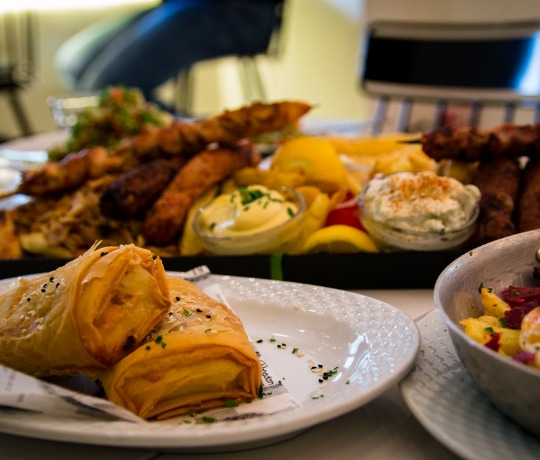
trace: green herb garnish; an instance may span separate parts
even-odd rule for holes
[[[205,423],[209,424],[218,422],[218,420],[212,417],[204,416],[201,419],[202,422]]]

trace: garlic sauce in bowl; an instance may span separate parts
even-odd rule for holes
[[[219,255],[266,254],[286,251],[296,244],[299,237],[305,209],[305,202],[303,196],[296,190],[285,187],[270,189],[262,185],[250,185],[239,189],[229,194],[224,194],[217,197],[207,205],[198,210],[193,223],[195,231],[200,238],[207,253]]]

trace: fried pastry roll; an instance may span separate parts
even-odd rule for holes
[[[159,322],[170,307],[167,279],[161,260],[147,250],[131,245],[99,248],[95,245],[86,253],[49,273],[26,279],[20,279],[18,285],[0,296],[0,363],[34,376],[87,374],[92,375],[114,364],[139,345]]]
[[[102,375],[101,380],[108,399],[145,419],[154,418],[163,419],[199,410],[223,406],[227,400],[243,401],[256,399],[261,383],[261,368],[259,360],[238,317],[226,306],[208,296],[190,282],[177,278],[169,277],[172,304],[170,312],[152,333],[146,342]]]

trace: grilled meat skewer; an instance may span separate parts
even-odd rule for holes
[[[422,135],[421,142],[423,151],[432,158],[438,161],[447,159],[471,162],[482,161],[488,161],[503,157],[514,158],[525,156],[532,158],[540,158],[540,123],[520,126],[511,124],[503,124],[490,131],[482,130],[472,127],[463,127],[453,128],[445,127]]]
[[[105,174],[123,172],[150,160],[177,155],[192,155],[215,143],[234,144],[245,138],[251,138],[264,133],[279,130],[298,123],[299,119],[311,109],[310,105],[300,102],[291,102],[287,101],[270,104],[257,103],[192,123],[175,121],[166,127],[153,130],[128,139],[120,146],[111,152],[102,147],[89,148],[67,156],[60,162],[51,162],[38,169],[25,172],[20,185],[14,193],[21,193],[34,196],[56,194],[75,189],[87,180],[98,178]]]

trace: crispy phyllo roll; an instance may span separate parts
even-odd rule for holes
[[[95,244],[90,250],[63,266],[49,273],[18,281],[17,285],[0,296],[0,363],[34,376],[93,374],[113,365],[138,346],[159,322],[170,307],[169,293],[166,275],[161,260],[147,250],[131,245],[99,248]]]
[[[261,368],[260,363],[240,320],[227,306],[208,296],[193,284],[180,278],[169,277],[172,306],[168,314],[142,345],[101,376],[101,380],[108,399],[145,419],[154,418],[163,419],[191,412],[222,406],[231,401],[240,402],[257,398],[261,382]]]

